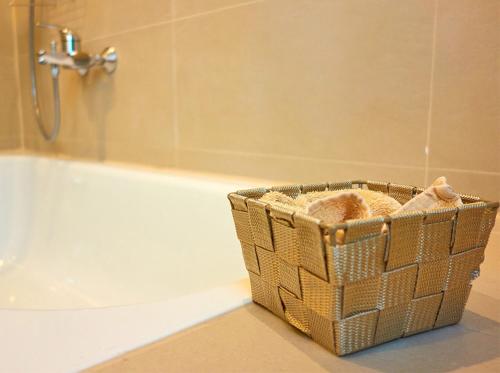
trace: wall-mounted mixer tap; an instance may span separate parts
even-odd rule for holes
[[[61,103],[59,91],[59,75],[61,68],[71,69],[76,70],[79,74],[83,76],[94,66],[100,66],[109,74],[113,73],[116,69],[117,65],[117,55],[115,49],[112,47],[105,48],[101,54],[97,55],[90,55],[80,50],[81,38],[69,28],[52,24],[36,23],[35,11],[37,7],[37,0],[29,0],[29,58],[31,82],[31,95],[35,118],[41,134],[46,141],[52,142],[57,139],[61,124]],[[46,126],[42,117],[39,101],[38,87],[36,69],[36,63],[50,65],[50,70],[52,78],[53,104],[53,119],[52,126],[49,130]],[[52,40],[50,44],[50,53],[42,49],[36,54],[35,45],[35,31],[36,27],[58,30],[60,38],[60,49],[58,52],[58,44],[56,40]]]
[[[98,55],[90,55],[80,50],[81,39],[78,35],[67,27],[52,24],[36,23],[38,27],[50,29],[54,29],[59,31],[61,46],[61,51],[57,52],[57,41],[51,41],[51,49],[50,53],[42,49],[38,53],[38,62],[41,64],[50,64],[52,68],[52,74],[58,74],[58,67],[76,70],[83,76],[94,66],[100,66],[109,74],[113,73],[116,69],[117,65],[117,55],[114,47],[107,47]]]

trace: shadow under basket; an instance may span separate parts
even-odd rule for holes
[[[349,182],[299,185],[243,190],[229,194],[237,235],[241,243],[245,264],[249,274],[253,301],[263,306],[312,338],[316,342],[338,355],[345,355],[392,340],[459,322],[470,292],[472,280],[478,276],[488,238],[495,222],[499,202],[486,202],[477,197],[461,195],[464,207],[411,212],[330,225],[310,216],[259,201],[260,197],[270,190],[280,191],[294,198],[300,194],[316,191],[363,188],[383,192],[404,203],[423,190],[418,187],[371,181],[353,181]],[[344,244],[337,244],[335,238],[338,229],[344,231]]]

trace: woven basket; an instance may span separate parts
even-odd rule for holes
[[[352,181],[352,182],[300,185],[244,190],[229,194],[237,235],[241,243],[245,263],[250,278],[253,301],[265,307],[337,355],[344,355],[392,340],[459,322],[471,288],[471,281],[478,276],[488,238],[495,221],[498,202],[486,202],[476,197],[461,195],[464,207],[405,213],[354,221],[330,226],[310,216],[270,205],[258,200],[262,195],[271,190],[280,191],[292,197],[312,191],[364,188],[383,192],[404,203],[423,190],[417,187],[380,182]],[[345,230],[345,244],[337,245],[333,238],[337,230]],[[382,231],[384,223],[390,229]]]

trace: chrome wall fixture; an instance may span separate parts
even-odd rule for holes
[[[96,67],[102,67],[106,73],[111,74],[116,70],[118,58],[114,47],[107,47],[98,55],[91,55],[80,50],[81,39],[76,33],[66,27],[52,24],[38,23],[35,22],[35,0],[30,0],[29,27],[29,37],[31,88],[31,95],[37,123],[41,133],[45,140],[52,142],[56,139],[59,132],[61,122],[60,109],[59,82],[59,75],[61,67],[67,69],[75,70],[82,76],[86,75],[91,68]],[[37,79],[35,68],[37,62],[42,65],[49,65],[52,78],[52,84],[54,100],[54,120],[51,132],[47,131],[42,119],[39,105]],[[58,50],[57,40],[52,40],[50,44],[50,53],[42,49],[35,56],[35,47],[34,43],[36,27],[47,29],[53,29],[59,32],[61,48]]]
[[[43,65],[48,64],[53,66],[76,70],[82,76],[86,75],[90,68],[97,66],[101,66],[109,75],[115,71],[117,64],[117,55],[114,47],[108,47],[103,50],[100,55],[91,55],[80,50],[81,41],[79,36],[74,32],[66,27],[52,24],[38,23],[35,25],[42,28],[58,30],[60,36],[61,48],[60,52],[57,51],[57,45],[56,41],[51,41],[51,49],[50,53],[42,49],[38,53],[38,63]]]

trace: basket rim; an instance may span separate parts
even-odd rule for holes
[[[245,201],[249,200],[258,201],[260,197],[266,193],[273,191],[286,189],[297,190],[301,195],[304,188],[318,186],[325,186],[326,191],[330,185],[346,183],[350,183],[353,190],[355,185],[359,188],[370,183],[386,184],[387,188],[391,185],[396,185],[399,187],[411,188],[413,197],[414,196],[425,189],[414,185],[368,180],[356,180],[358,179],[341,182],[327,182],[303,184],[286,184],[267,187],[260,187],[238,190],[227,195],[231,203],[231,196],[236,195],[245,198]],[[411,211],[406,211],[396,214],[386,215],[364,219],[353,219],[343,223],[331,224],[326,223],[319,219],[314,218],[309,215],[280,206],[279,209],[289,212],[291,216],[297,216],[303,218],[315,220],[320,227],[332,231],[346,229],[355,222],[372,222],[377,221],[380,223],[391,223],[393,219],[408,216]],[[459,207],[448,208],[444,208],[432,210],[432,215],[440,212],[444,213],[453,211],[457,212],[468,208],[472,205],[480,205],[486,208],[498,208],[500,205],[499,201],[489,201],[475,195],[463,194],[459,193],[461,198],[470,201]],[[266,202],[266,211],[277,211],[275,207]],[[418,211],[422,214],[424,219],[428,215],[430,210]],[[249,197],[253,194],[261,195],[257,198]]]

